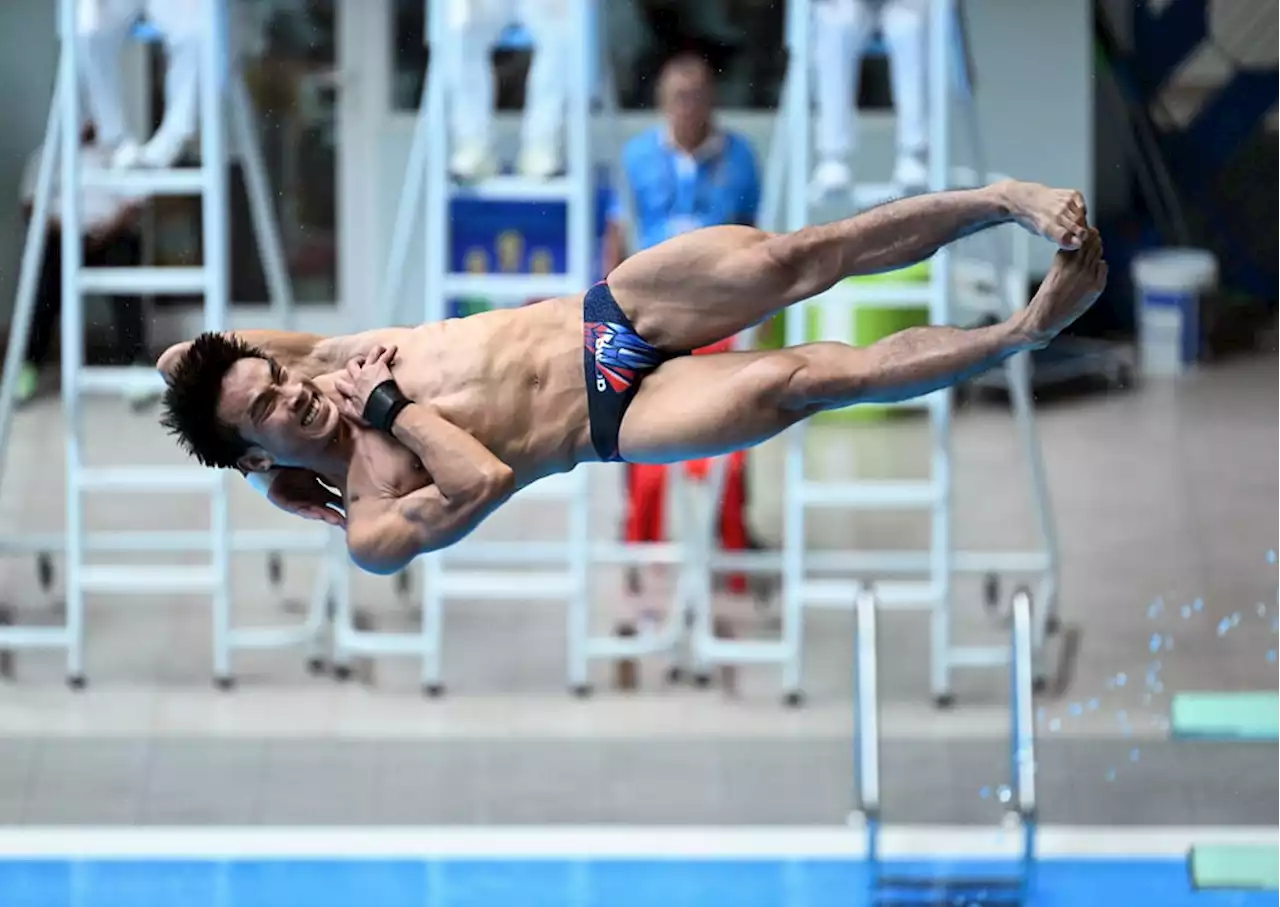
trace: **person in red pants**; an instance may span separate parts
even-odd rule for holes
[[[659,542],[663,540],[665,517],[665,502],[668,467],[664,465],[628,464],[628,499],[624,538],[627,543]],[[746,452],[737,450],[726,458],[724,483],[720,501],[717,534],[721,547],[726,550],[743,550],[755,547],[746,524]],[[710,474],[710,460],[694,460],[683,465],[687,476],[704,481]],[[741,594],[748,590],[745,576],[736,574],[729,576],[727,586],[730,591]],[[734,348],[731,339],[695,351],[695,354],[723,352]],[[629,577],[633,591],[638,591],[638,574],[633,570]]]
[[[663,121],[631,139],[624,150],[619,183],[607,219],[600,266],[604,276],[618,266],[628,254],[628,228],[639,249],[649,248],[674,236],[703,227],[728,224],[755,225],[762,186],[755,154],[745,137],[718,125],[715,114],[715,77],[710,65],[696,54],[683,53],[666,62],[655,86],[655,102]],[[625,537],[628,542],[660,541],[663,536],[665,491],[668,474],[665,466],[629,465]],[[738,452],[728,458],[718,531],[721,544],[730,549],[753,547],[746,525],[745,454]],[[635,663],[619,662],[619,687],[635,686]],[[693,475],[705,475],[709,464],[696,462],[682,466]],[[631,569],[627,579],[632,592],[639,592],[639,572]],[[730,588],[741,592],[748,588],[744,577],[731,577]],[[637,627],[625,621],[618,628],[619,635],[634,635]],[[722,621],[718,622],[717,635],[728,635]]]

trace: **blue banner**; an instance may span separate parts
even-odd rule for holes
[[[545,274],[565,273],[567,264],[567,207],[564,203],[455,199],[450,208],[449,266],[454,273]],[[595,210],[593,214],[591,281],[600,278],[602,242],[611,198],[607,167],[599,167],[596,176]],[[495,301],[480,297],[464,297],[449,300],[448,317],[459,317],[492,308]]]

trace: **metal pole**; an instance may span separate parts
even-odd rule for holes
[[[950,695],[952,537],[951,532],[952,476],[951,461],[951,429],[952,388],[944,388],[930,398],[933,427],[932,476],[936,497],[932,511],[930,572],[934,597],[931,625],[931,690],[938,701],[945,702]],[[932,0],[928,33],[929,48],[928,65],[930,87],[929,108],[930,130],[929,153],[930,185],[933,191],[944,191],[949,183],[950,161],[949,25],[952,0]],[[935,254],[931,264],[931,291],[930,322],[936,325],[950,324],[951,251],[944,247]]]
[[[784,512],[782,574],[783,619],[782,642],[787,657],[783,665],[783,689],[787,696],[799,694],[802,678],[805,560],[805,453],[806,425],[801,422],[787,431],[788,441],[784,480]],[[787,6],[787,89],[779,115],[786,118],[788,139],[786,200],[788,213],[786,228],[794,231],[806,226],[809,218],[807,181],[810,161],[810,50],[811,6],[809,0],[790,0]],[[800,301],[786,312],[786,344],[791,347],[805,342],[809,301]]]
[[[80,126],[76,0],[60,0],[61,55],[58,81],[62,89],[58,97],[62,120],[60,161],[61,243],[61,308],[60,329],[66,488],[66,510],[65,581],[68,678],[75,682],[83,676],[84,620],[84,593],[81,581],[84,538],[83,512],[79,481],[81,465],[79,388],[78,382],[84,359],[84,329],[80,274],[82,266],[82,238]]]
[[[0,382],[0,486],[3,481],[19,377],[24,363],[35,305],[39,274],[47,246],[50,201],[61,142],[62,95],[64,91],[63,68],[60,61],[38,166],[32,212],[26,235],[21,262],[13,316],[11,320],[2,378]]]

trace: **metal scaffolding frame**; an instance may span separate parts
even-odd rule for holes
[[[1007,647],[958,646],[951,641],[952,577],[958,572],[986,575],[989,604],[998,596],[998,575],[1007,573],[1036,579],[1038,607],[1033,620],[1033,651],[1038,654],[1056,619],[1058,561],[1056,536],[1030,392],[1029,354],[1019,354],[1006,364],[1019,442],[1026,456],[1042,548],[1031,552],[956,552],[952,539],[951,388],[897,405],[927,411],[932,431],[931,475],[921,480],[818,482],[806,476],[807,423],[787,431],[782,552],[750,552],[735,557],[735,569],[782,574],[782,635],[778,641],[722,642],[699,632],[693,643],[703,662],[778,664],[785,698],[792,706],[802,702],[803,630],[807,609],[849,610],[864,582],[876,582],[879,603],[888,608],[929,611],[931,621],[930,687],[937,705],[950,705],[952,672],[958,668],[991,668],[1009,664]],[[1028,238],[1021,230],[989,231],[990,258],[958,261],[955,250],[944,248],[931,259],[929,283],[879,281],[866,293],[843,284],[788,309],[785,340],[788,346],[805,342],[812,307],[844,307],[850,318],[856,305],[928,307],[930,324],[952,324],[957,302],[1005,317],[1026,303]],[[930,191],[985,184],[996,178],[985,166],[955,0],[931,0],[929,36]],[[811,223],[809,180],[811,168],[810,0],[790,0],[787,21],[788,68],[766,173],[762,221],[769,227],[793,232]],[[805,533],[805,516],[814,509],[866,511],[917,511],[929,515],[931,542],[927,551],[809,551]],[[972,169],[952,166],[951,102],[957,89],[974,160]],[[851,200],[858,211],[894,198],[898,191],[893,185],[859,183],[853,188]]]
[[[317,645],[323,628],[331,571],[323,570],[305,620],[300,625],[238,629],[232,626],[231,557],[236,551],[331,552],[333,542],[327,533],[233,530],[230,525],[226,473],[199,466],[136,465],[104,467],[88,465],[82,422],[85,397],[163,391],[163,378],[151,367],[87,367],[84,348],[84,297],[93,294],[203,295],[204,330],[226,331],[229,294],[227,114],[231,141],[243,163],[253,225],[271,296],[272,309],[285,327],[292,316],[293,297],[279,235],[271,210],[272,194],[256,135],[250,97],[228,48],[227,0],[206,0],[202,8],[200,66],[200,166],[167,169],[95,170],[82,168],[80,150],[80,63],[77,45],[76,0],[58,0],[60,59],[37,177],[32,224],[24,249],[0,395],[0,476],[9,445],[19,372],[34,310],[37,277],[45,248],[55,166],[59,166],[62,271],[61,370],[65,448],[66,524],[63,534],[18,533],[0,539],[0,552],[38,554],[42,584],[51,584],[51,551],[65,555],[65,620],[59,627],[0,627],[0,649],[61,649],[66,652],[68,681],[74,689],[84,685],[85,597],[181,594],[209,595],[212,606],[214,679],[222,689],[232,685],[231,661],[234,650]],[[80,191],[90,187],[154,196],[194,196],[202,198],[203,258],[199,267],[88,268],[83,264]],[[185,494],[204,496],[209,503],[210,529],[91,532],[86,525],[83,498],[90,493]],[[208,562],[195,565],[142,565],[101,561],[102,555],[208,553]],[[137,41],[156,41],[161,37],[143,23],[133,31]]]

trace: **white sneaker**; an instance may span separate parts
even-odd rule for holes
[[[141,154],[141,148],[135,140],[129,138],[121,141],[112,152],[110,159],[110,168],[115,169],[127,170],[138,166]]]
[[[139,154],[138,161],[140,166],[155,169],[167,169],[174,166],[180,158],[186,145],[187,137],[169,135],[161,131],[155,134],[142,148]]]
[[[450,162],[450,173],[454,178],[469,182],[484,179],[494,174],[497,169],[495,160],[488,146],[480,143],[461,144],[454,152]]]
[[[556,148],[552,146],[532,146],[522,149],[517,162],[517,169],[520,174],[528,178],[545,180],[550,179],[562,171],[562,164],[561,157]]]
[[[819,163],[813,172],[810,185],[811,200],[816,203],[821,201],[829,195],[848,190],[851,186],[852,175],[850,169],[846,163],[838,159],[828,159]]]
[[[926,164],[922,157],[914,154],[900,154],[895,165],[892,180],[904,193],[921,192],[928,188],[929,174]]]

